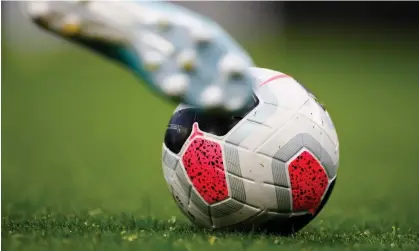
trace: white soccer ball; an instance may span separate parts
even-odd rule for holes
[[[339,161],[339,144],[337,134],[328,112],[318,102],[315,96],[291,77],[280,72],[253,67],[252,74],[258,81],[255,91],[255,103],[241,114],[225,117],[205,114],[192,107],[181,105],[176,109],[170,121],[166,132],[162,158],[164,175],[174,199],[184,214],[195,224],[202,227],[214,229],[223,228],[260,228],[285,233],[295,233],[313,219],[325,204],[333,188],[336,178]]]

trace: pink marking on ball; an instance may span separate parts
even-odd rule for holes
[[[197,191],[208,204],[212,204],[228,198],[228,191],[222,156],[222,151],[220,145],[215,142],[201,138],[195,138],[190,144],[183,155],[182,160],[184,166],[187,174],[193,185]]]
[[[261,83],[260,86],[266,85],[267,84],[275,80],[283,78],[291,78],[291,76],[284,74],[280,74],[275,76],[274,76]]]
[[[202,131],[200,131],[199,126],[197,122],[196,121],[193,125],[191,134],[189,138],[189,140],[193,140],[195,137],[200,136],[202,137],[204,135]]]
[[[292,193],[293,210],[294,212],[303,211],[307,211],[312,214],[316,212],[321,203],[321,201],[329,183],[327,175],[324,169],[315,157],[307,151],[304,151],[291,162],[288,167]]]

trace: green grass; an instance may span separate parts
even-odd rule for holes
[[[378,32],[354,32],[318,28],[314,31],[290,30],[285,37],[268,39],[262,44],[246,44],[259,66],[282,70],[294,76],[316,93],[327,106],[337,127],[341,146],[341,162],[338,181],[330,200],[320,215],[294,237],[282,237],[256,233],[248,234],[212,232],[196,229],[183,217],[170,196],[163,178],[160,161],[161,143],[166,124],[175,106],[154,96],[130,74],[119,67],[72,45],[60,52],[41,53],[16,51],[11,44],[2,43],[2,245],[4,250],[208,250],[419,250],[419,203],[418,166],[419,118],[417,97],[419,93],[418,77],[417,38],[410,35],[382,35]]]

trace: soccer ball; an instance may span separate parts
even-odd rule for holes
[[[193,223],[201,227],[214,229],[225,228],[240,229],[259,228],[282,233],[294,233],[309,223],[321,210],[333,189],[336,178],[339,161],[339,144],[336,131],[328,113],[316,97],[293,78],[280,72],[253,67],[252,74],[258,81],[255,91],[254,101],[245,111],[229,116],[207,114],[195,108],[182,105],[177,107],[169,122],[164,139],[162,158],[164,175],[174,199],[181,210]]]

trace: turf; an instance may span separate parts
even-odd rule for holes
[[[248,42],[246,46],[259,65],[283,71],[294,76],[316,93],[329,109],[337,128],[341,145],[341,158],[338,181],[330,200],[318,218],[292,238],[256,233],[251,234],[212,232],[196,229],[183,217],[170,196],[163,177],[160,163],[161,143],[166,124],[175,106],[154,96],[130,74],[118,66],[72,45],[66,45],[64,50],[45,52],[19,51],[5,39],[2,46],[2,234],[2,250],[30,250],[243,250],[419,250],[419,203],[418,166],[419,118],[417,98],[419,92],[417,46],[418,38],[413,35],[378,30],[329,28],[315,31],[290,28],[282,38],[270,37],[256,43]]]

